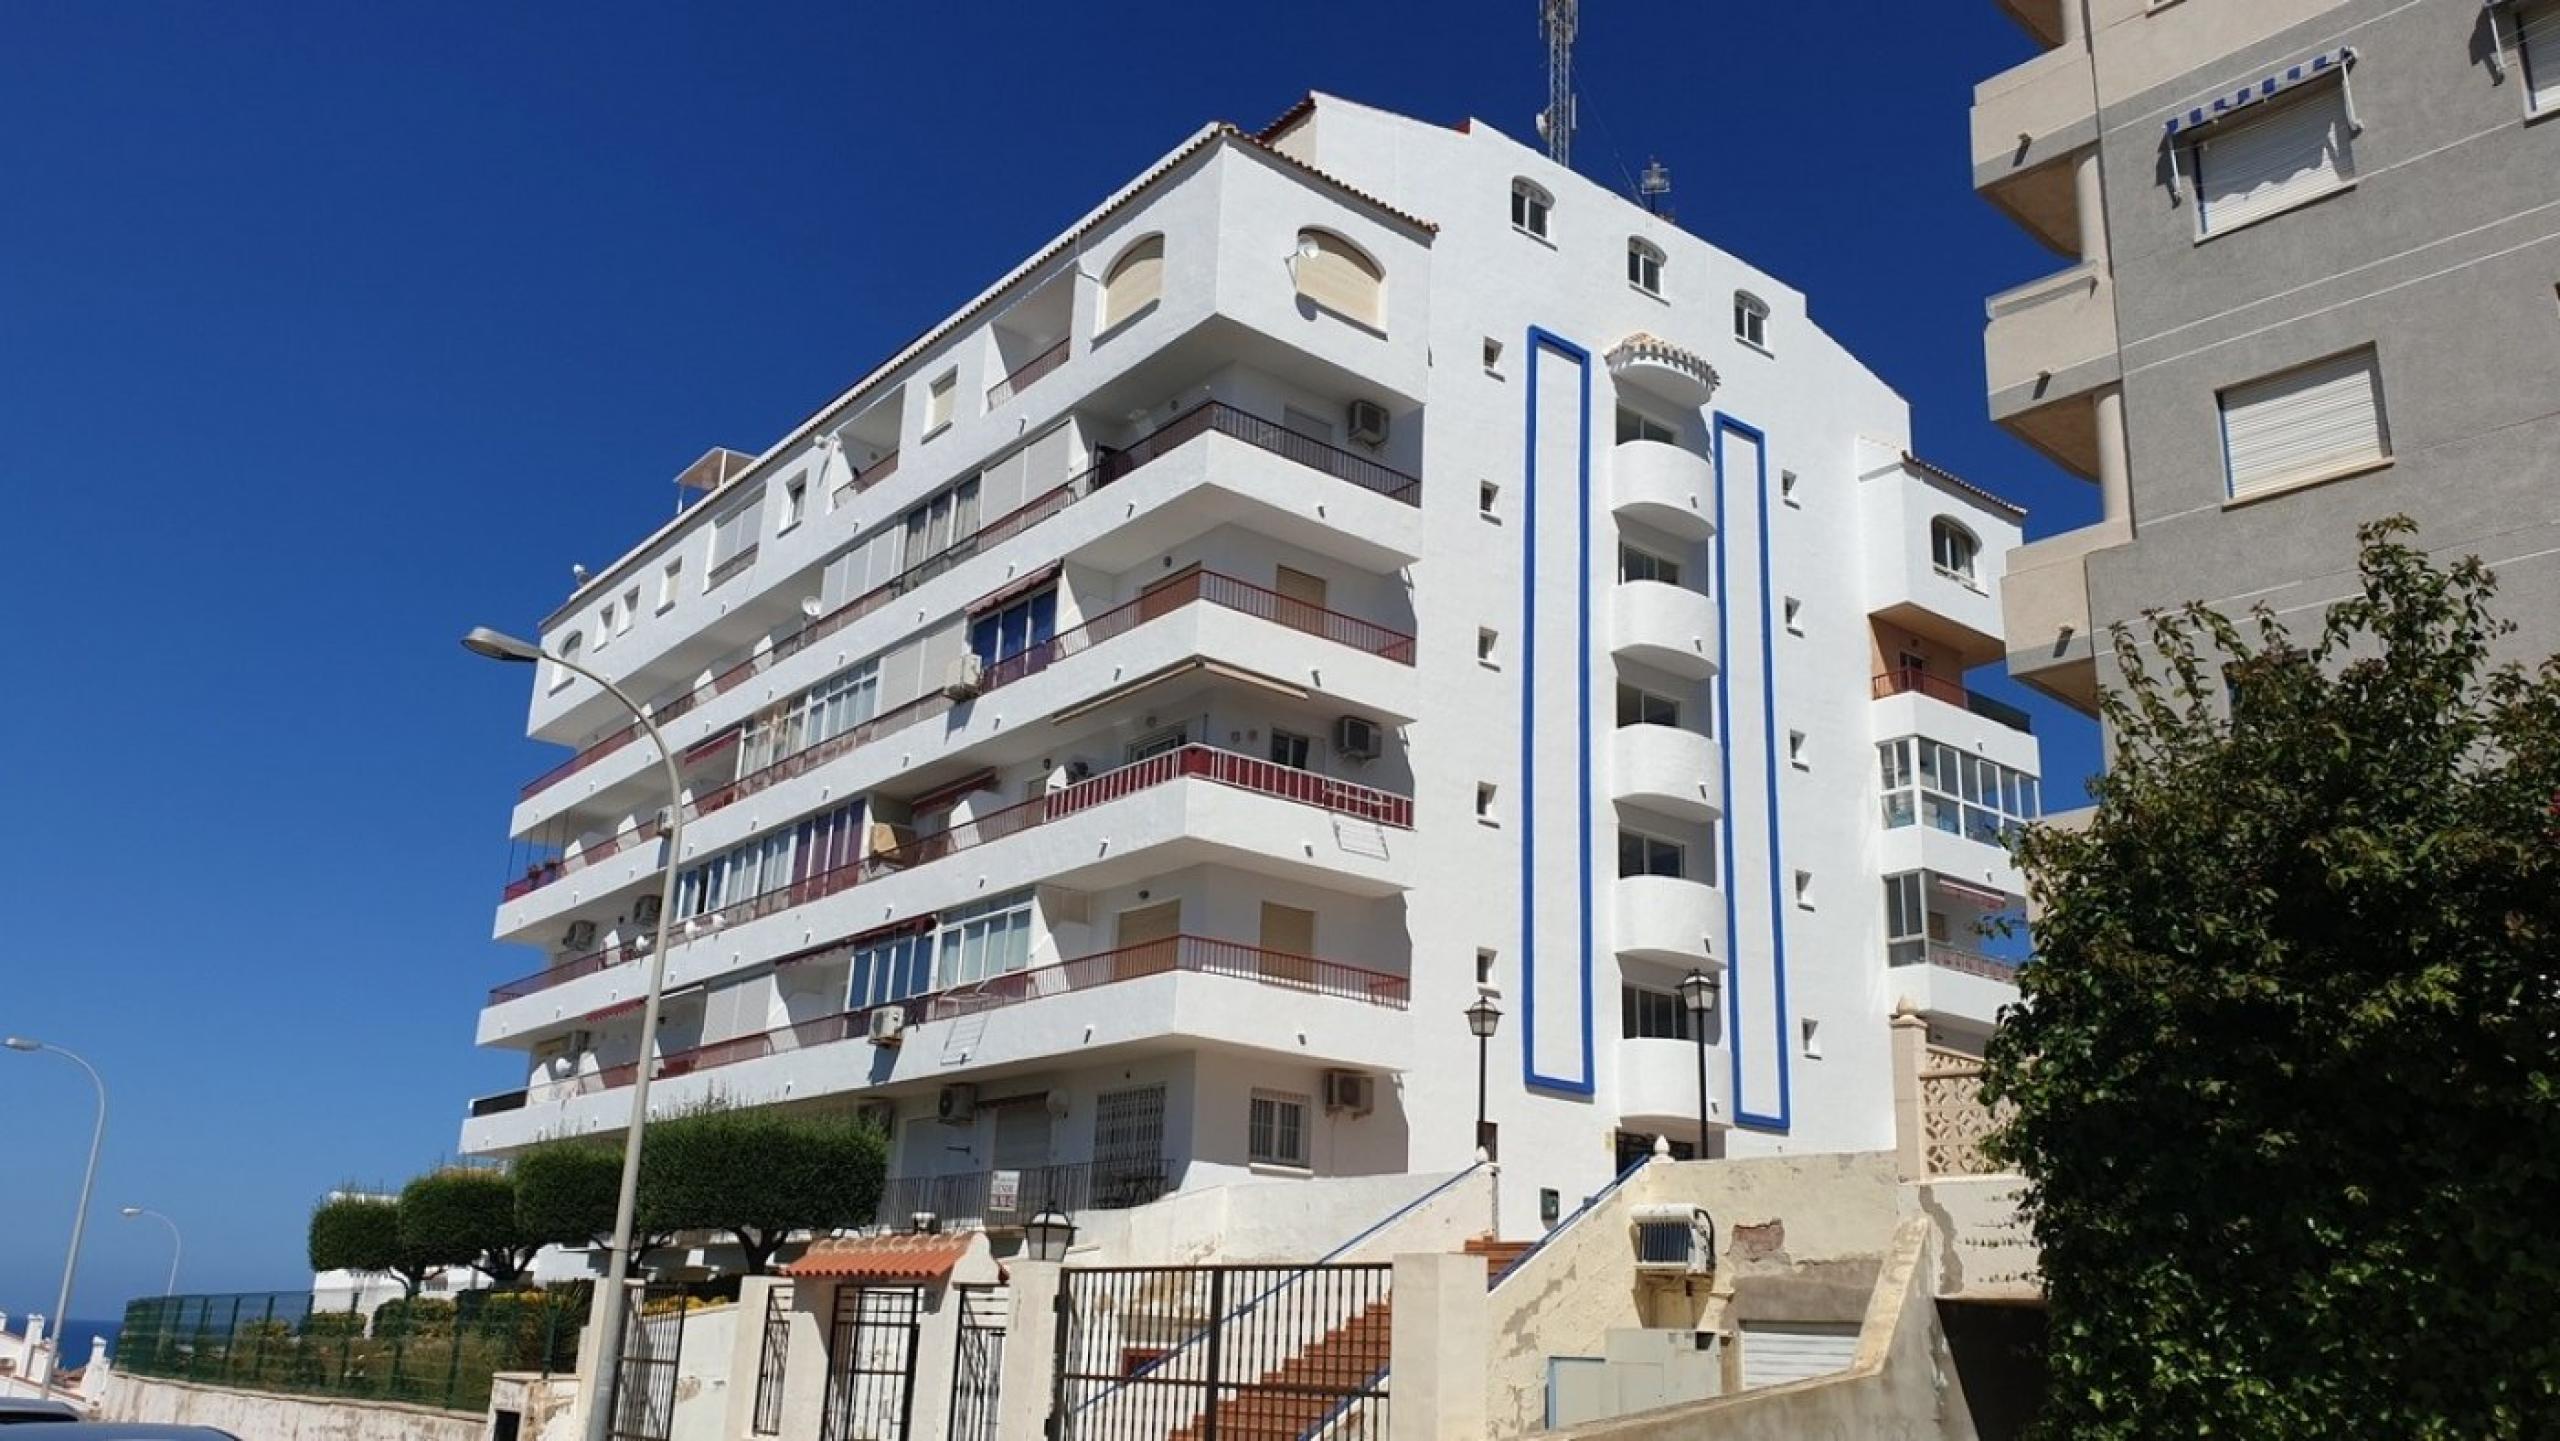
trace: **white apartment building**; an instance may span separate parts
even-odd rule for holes
[[[2037,811],[2037,748],[2021,717],[1964,689],[1964,672],[2002,658],[2000,559],[2019,542],[2019,510],[1909,456],[1906,405],[1810,321],[1802,294],[1479,123],[1447,127],[1314,96],[1260,134],[1208,127],[790,434],[755,455],[716,449],[686,473],[700,501],[582,585],[540,634],[644,696],[679,748],[690,794],[655,1102],[872,1106],[893,1127],[890,1213],[972,1218],[1139,1205],[1177,1187],[1459,1169],[1475,1152],[1478,1049],[1463,1012],[1488,991],[1504,1009],[1488,1083],[1508,1230],[1573,1207],[1658,1134],[1718,1156],[1891,1148],[1886,1018],[1907,1000],[1953,1045],[1979,1041],[2012,991],[1973,923],[2020,904],[1998,832]],[[496,935],[544,953],[542,969],[492,992],[477,1039],[527,1056],[526,1088],[473,1102],[461,1143],[478,1155],[618,1128],[626,1115],[665,796],[654,755],[595,686],[541,666],[529,732],[574,754],[521,792],[512,833],[555,850],[504,895]],[[1676,985],[1695,968],[1721,983],[1704,1025],[1710,1120],[1699,1124],[1700,1055]]]

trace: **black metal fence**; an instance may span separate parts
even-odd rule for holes
[[[970,1222],[997,1228],[1022,1225],[1045,1209],[1055,1209],[1072,1215],[1086,1211],[1132,1209],[1161,1199],[1170,1191],[1167,1163],[1159,1159],[1091,1162],[925,1177],[891,1177],[884,1186],[878,1212],[881,1225],[904,1230],[914,1214],[931,1212],[945,1228]]]
[[[1063,1273],[1051,1435],[1055,1441],[1162,1441],[1169,1436],[1384,1436],[1388,1431],[1391,1265],[1070,1269]]]
[[[113,1358],[118,1372],[273,1393],[335,1395],[396,1401],[467,1412],[484,1412],[496,1372],[573,1372],[589,1302],[585,1287],[388,1301],[371,1314],[352,1305],[316,1308],[306,1292],[153,1297],[129,1303]]]
[[[955,1288],[957,1317],[951,1406],[945,1441],[996,1441],[1000,1413],[1002,1368],[1011,1306],[1010,1289],[1004,1286],[963,1284]]]
[[[790,1337],[790,1315],[794,1293],[790,1287],[777,1286],[768,1291],[767,1311],[763,1319],[752,1428],[756,1435],[777,1435],[781,1434]]]
[[[635,1306],[625,1313],[623,1350],[615,1388],[610,1434],[613,1441],[670,1441],[680,1371],[685,1321],[690,1302],[682,1287],[646,1287]]]
[[[923,1291],[917,1286],[845,1286],[837,1291],[829,1332],[827,1385],[820,1441],[905,1441],[914,1405],[916,1344],[923,1310]]]

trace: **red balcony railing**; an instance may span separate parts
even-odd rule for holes
[[[1052,346],[1028,360],[990,387],[986,394],[986,405],[991,408],[1008,400],[1063,364],[1069,355],[1069,339],[1061,338]]]
[[[885,605],[888,601],[991,546],[1009,538],[1188,441],[1214,430],[1408,505],[1418,506],[1421,481],[1370,459],[1291,432],[1284,427],[1218,402],[1203,402],[1125,449],[1096,451],[1096,463],[1085,472],[981,528],[974,536],[915,566],[889,582],[808,623],[800,631],[731,665],[706,686],[692,687],[651,703],[651,717],[662,724],[723,693]],[[520,788],[520,799],[528,799],[631,743],[641,732],[636,724],[617,728]],[[883,475],[897,463],[894,452],[874,466]],[[856,485],[870,483],[863,472]]]
[[[1414,642],[1411,636],[1219,573],[1195,570],[1159,585],[1137,598],[986,669],[981,694],[1044,671],[1048,666],[1194,603],[1207,603],[1244,613],[1402,664],[1413,664]],[[853,728],[695,797],[686,813],[688,821],[817,768],[857,748],[948,712],[957,704],[937,690],[875,716]],[[661,831],[654,817],[639,828],[540,865],[506,887],[502,899],[511,901],[635,845],[655,839]]]
[[[2022,733],[2032,733],[2032,720],[2025,712],[1969,689],[1955,679],[1920,668],[1899,667],[1874,676],[1872,696],[1877,699],[1913,692],[1959,707]]]
[[[889,1003],[905,1008],[911,1026],[976,1014],[1167,974],[1190,974],[1231,978],[1285,990],[1403,1011],[1410,1003],[1408,977],[1208,937],[1181,935],[993,977]],[[875,1007],[846,1011],[763,1032],[709,1043],[662,1057],[652,1079],[678,1076],[866,1036]],[[636,1062],[627,1062],[586,1075],[568,1086],[568,1095],[628,1086],[636,1075]]]
[[[742,924],[838,894],[872,877],[903,871],[1093,809],[1114,800],[1178,780],[1199,779],[1404,829],[1412,827],[1412,798],[1211,747],[1192,744],[1159,754],[1033,799],[977,817],[727,906],[718,913],[724,926]],[[493,989],[490,1004],[536,993],[642,954],[646,948],[625,946],[582,956]]]

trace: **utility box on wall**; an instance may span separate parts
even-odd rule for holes
[[[1714,1333],[1691,1330],[1621,1328],[1606,1333],[1603,1357],[1557,1357],[1550,1360],[1547,1424],[1550,1428],[1610,1419],[1682,1403],[1707,1399],[1721,1394],[1721,1338]]]

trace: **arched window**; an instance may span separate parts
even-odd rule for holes
[[[1382,296],[1383,272],[1375,261],[1342,237],[1326,230],[1309,228],[1299,231],[1297,254],[1292,267],[1297,293],[1316,305],[1373,329],[1384,329]]]
[[[1125,249],[1105,272],[1099,329],[1107,331],[1137,316],[1161,298],[1163,279],[1164,240],[1161,234],[1146,236]]]
[[[1631,237],[1628,243],[1627,264],[1628,279],[1631,285],[1646,293],[1657,296],[1662,295],[1662,273],[1666,258],[1663,251],[1642,239]]]
[[[1938,516],[1931,523],[1931,543],[1933,564],[1939,573],[1968,585],[1978,585],[1977,563],[1980,542],[1971,532],[1948,518]]]
[[[1767,349],[1767,322],[1770,312],[1768,304],[1746,291],[1737,291],[1734,296],[1734,331],[1737,338],[1751,346]]]
[[[1553,199],[1547,191],[1522,177],[1513,181],[1511,195],[1511,220],[1515,228],[1542,240],[1548,238]]]

